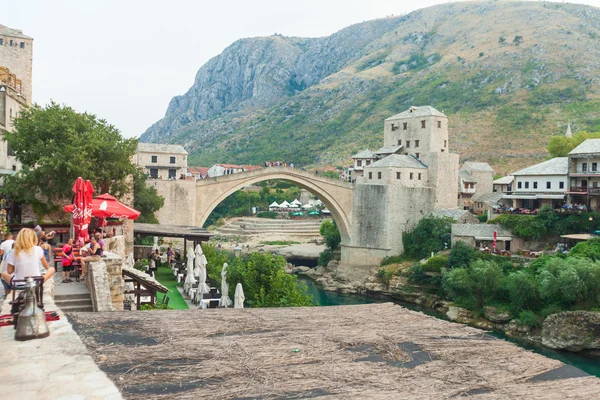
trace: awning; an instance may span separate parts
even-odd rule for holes
[[[565,198],[565,197],[564,193],[563,195],[537,195],[535,196],[539,199],[561,199],[561,200]]]
[[[566,195],[562,194],[525,194],[521,195],[517,194],[513,194],[509,195],[504,195],[503,199],[532,199],[530,200],[537,199],[564,199]],[[582,192],[577,192],[580,193]]]
[[[593,235],[589,234],[568,234],[566,235],[561,235],[560,237],[562,238],[574,240],[579,240],[583,241],[588,240],[594,237]]]

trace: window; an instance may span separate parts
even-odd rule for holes
[[[4,39],[0,38],[0,46],[3,45],[3,40]]]
[[[593,182],[593,188],[597,188],[598,186],[598,182]]]
[[[582,163],[582,172],[586,172],[587,170],[587,163]]]
[[[25,48],[25,43],[24,42],[20,42],[20,48],[23,49]]]
[[[367,166],[371,164],[371,160],[366,160],[366,164]]]
[[[420,156],[420,153],[415,153],[415,156],[418,160]]]
[[[552,182],[548,181],[546,183],[546,189],[551,189],[551,183]]]
[[[538,188],[538,182],[536,181],[537,182],[533,182],[533,188],[536,189]]]
[[[396,172],[396,179],[401,179],[401,172]]]
[[[444,140],[444,148],[447,148],[447,140]]]
[[[402,145],[402,140],[398,140],[398,144],[399,146]]]
[[[529,187],[529,182],[525,182],[525,189],[528,189]]]
[[[16,171],[16,165],[13,165],[12,167],[12,171]]]
[[[150,171],[150,177],[155,179],[158,178],[158,169],[154,168],[151,168]]]
[[[157,163],[157,157],[158,156],[154,155],[152,156],[151,157],[151,162],[153,163]]]
[[[522,187],[522,182],[518,182],[518,188],[521,189]]]
[[[372,172],[369,172],[368,175],[369,179],[372,179]]]
[[[441,121],[437,121],[437,126],[438,128],[442,128],[442,122]]]
[[[357,166],[360,167],[362,166],[362,160],[357,160]]]
[[[406,141],[406,148],[410,148],[410,141]]]
[[[14,156],[14,151],[11,146],[9,142],[7,142],[7,156]]]
[[[410,175],[409,179],[410,177],[410,180],[413,180],[413,174],[411,171]]]
[[[168,171],[168,175],[169,179],[176,179],[176,169],[169,169]]]
[[[593,172],[597,172],[597,163],[595,162],[593,163],[592,163],[591,167],[591,171]]]
[[[176,157],[174,156],[170,156],[170,164],[175,164],[176,162]]]
[[[11,39],[9,42],[9,46],[11,46],[12,48],[13,44],[13,40]]]
[[[421,128],[424,129],[426,128],[426,122],[427,121],[423,120],[421,122]]]
[[[418,173],[418,180],[422,180],[421,179],[422,174],[420,173]]]
[[[512,185],[508,185],[507,187],[507,191],[510,192],[512,192]]]
[[[419,147],[419,140],[415,140],[415,147]]]
[[[559,187],[560,189],[564,189],[564,182],[560,181],[562,182],[559,182]]]
[[[407,130],[407,124],[408,126],[407,122],[404,122],[403,125],[403,130]]]
[[[377,175],[378,175],[378,179],[382,179],[382,172],[378,172]]]

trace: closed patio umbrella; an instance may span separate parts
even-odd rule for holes
[[[186,279],[184,283],[184,293],[188,293],[193,284],[197,283],[193,273],[194,267],[194,261],[195,255],[193,249],[189,248],[187,255],[187,270]]]
[[[75,241],[78,246],[83,246],[89,239],[88,229],[92,214],[92,207],[91,203],[94,191],[94,189],[90,181],[84,181],[80,176],[75,182],[72,190],[74,194],[73,203],[64,207],[65,212],[73,212],[73,222]]]
[[[158,244],[158,239],[160,239],[156,236],[154,236],[153,239],[154,240],[152,249],[153,251],[153,252],[158,249],[159,249]]]
[[[221,293],[222,295],[220,300],[219,303],[220,306],[227,307],[232,305],[232,302],[228,295],[229,286],[226,279],[228,263],[224,263],[222,268],[221,275],[222,279],[221,286]]]
[[[237,283],[234,298],[234,308],[244,308],[244,304],[245,298],[242,285],[241,283]]]

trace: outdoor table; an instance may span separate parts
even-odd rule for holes
[[[214,301],[218,302],[221,300],[218,298],[212,298],[210,299],[201,299],[200,302],[200,308],[204,309],[209,308],[209,306],[210,302],[214,302]]]
[[[161,263],[166,263],[167,261],[167,256],[166,254],[164,255],[160,255],[160,259]]]

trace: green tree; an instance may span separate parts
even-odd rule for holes
[[[559,135],[551,137],[549,142],[547,146],[548,151],[552,157],[564,157],[568,156],[568,153],[584,141],[588,139],[595,138],[600,138],[600,132],[594,132],[592,133],[584,132],[575,133],[570,139],[563,135]]]
[[[475,258],[475,250],[461,241],[457,241],[453,247],[449,256],[447,263],[450,268],[464,267],[468,267]]]
[[[467,267],[463,268],[458,268],[444,272],[442,283],[444,290],[454,298],[466,298],[474,295],[476,299],[476,308],[481,309],[485,302],[496,298],[502,286],[503,278],[503,272],[501,267],[495,263],[490,261],[477,260]]]
[[[76,179],[80,176],[91,181],[98,192],[109,193],[119,198],[129,190],[125,179],[136,170],[130,160],[136,152],[137,139],[124,139],[115,127],[91,114],[75,112],[72,108],[52,102],[44,108],[36,106],[23,110],[18,118],[14,120],[15,131],[4,133],[5,138],[10,144],[23,168],[16,174],[6,178],[1,192],[18,201],[23,201],[32,205],[38,214],[44,214],[57,209],[57,201],[72,197],[71,189]]]
[[[450,246],[452,218],[425,217],[421,219],[415,228],[410,232],[404,232],[402,237],[404,248],[404,255],[414,259],[421,259],[429,256],[433,252],[437,252]]]
[[[158,221],[154,213],[164,206],[164,198],[158,194],[155,188],[146,185],[146,176],[140,169],[134,173],[134,208],[142,213],[141,214],[137,222],[158,224]]]
[[[325,220],[320,227],[320,233],[323,237],[325,241],[326,245],[329,249],[333,250],[337,248],[341,242],[341,238],[339,230],[335,221]]]
[[[228,269],[227,279],[232,288],[238,283],[242,283],[247,304],[251,307],[275,307],[308,306],[313,305],[312,297],[306,293],[306,287],[298,284],[296,276],[285,273],[286,260],[282,257],[267,253],[259,253],[255,252],[250,254],[244,259],[238,257],[234,259]]]

